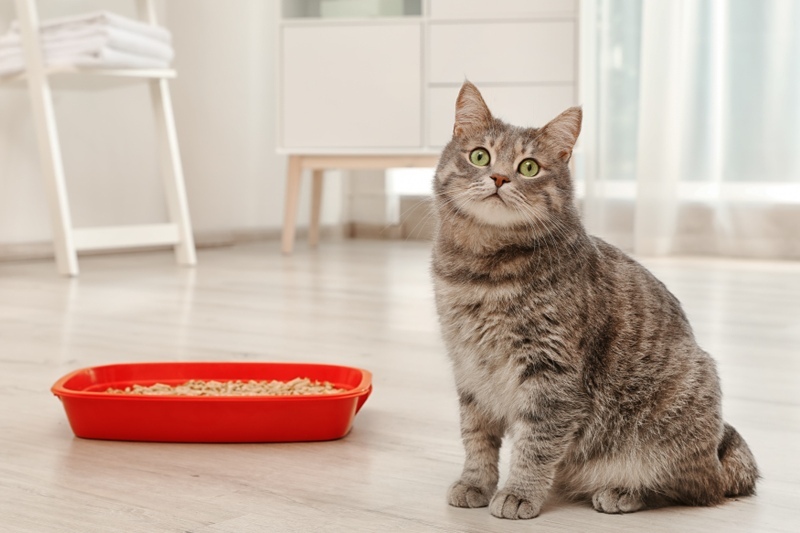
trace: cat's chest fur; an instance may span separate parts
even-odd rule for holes
[[[474,271],[472,276],[441,269],[434,276],[438,309],[444,338],[452,360],[458,390],[468,391],[483,408],[491,412],[494,418],[509,420],[518,416],[520,411],[528,408],[536,386],[536,375],[539,370],[557,365],[565,368],[572,363],[564,359],[566,354],[575,352],[567,348],[574,342],[567,333],[568,310],[557,304],[562,296],[552,287],[531,276],[511,276],[498,280],[490,280]]]

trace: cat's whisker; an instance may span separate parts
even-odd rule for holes
[[[401,214],[401,225],[405,226],[411,216],[418,211],[421,206],[426,206],[428,209],[417,223],[407,233],[404,240],[410,240],[420,226],[428,222],[433,216],[435,214],[434,205],[435,200],[432,200],[427,198],[417,202],[405,213]]]
[[[433,216],[433,212],[427,213],[415,223],[413,227],[409,229],[405,237],[405,240],[410,240],[415,234],[420,227],[424,227]]]
[[[544,228],[544,232],[546,232],[548,225],[551,232],[557,234],[564,245],[569,247],[576,254],[580,251],[574,241],[574,236],[564,224],[556,218],[546,213],[542,214],[538,212],[538,206],[520,202],[514,206],[521,212],[525,214],[527,219],[533,222],[534,231],[540,228]],[[555,245],[555,239],[553,235],[549,236]]]
[[[540,218],[527,203],[519,202],[515,202],[514,207],[522,216],[526,223],[526,226],[530,227],[536,241],[540,242],[544,247],[548,254],[550,254],[550,244],[547,240],[543,230],[543,223]],[[543,254],[540,252],[537,254],[536,269],[538,272]]]
[[[404,223],[421,207],[426,206],[430,207],[420,222],[416,223],[413,229],[409,231],[405,239],[409,239],[420,225],[430,219],[434,213],[434,206],[437,200],[435,199],[426,198],[416,202],[407,212],[401,213],[401,217],[400,221],[402,225]],[[391,227],[391,224],[386,224],[383,229],[384,232]]]
[[[549,231],[541,215],[537,212],[536,207],[526,203],[520,202],[517,207],[521,213],[525,216],[529,223],[537,240],[543,243],[548,252],[548,255],[552,255],[553,250],[557,248],[557,243]],[[553,249],[550,248],[552,243]],[[556,254],[557,259],[559,259]]]

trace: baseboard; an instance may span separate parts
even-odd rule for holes
[[[346,235],[348,238],[359,239],[374,239],[383,240],[402,239],[402,225],[386,225],[355,222],[351,222],[347,224]]]
[[[431,215],[431,198],[424,196],[405,196],[401,198],[400,213],[400,225],[385,225],[353,222],[342,225],[324,225],[320,230],[321,239],[338,239],[347,238],[393,240],[432,240],[434,221]],[[281,239],[281,228],[254,228],[252,229],[217,230],[196,231],[194,236],[196,249],[231,246],[243,243],[261,241],[276,241]],[[54,260],[53,245],[51,241],[0,244],[0,262],[39,260]],[[154,246],[128,249],[103,250],[80,252],[80,256],[99,255],[114,253],[133,253],[158,250],[167,250],[171,246]],[[295,236],[298,241],[306,239],[308,234],[307,228],[298,228]]]
[[[282,232],[280,228],[258,229],[214,230],[196,232],[194,236],[196,249],[223,247],[251,242],[280,240]],[[33,260],[54,260],[55,255],[52,241],[41,241],[41,242],[0,244],[0,262],[26,261]],[[132,248],[126,249],[98,250],[79,252],[79,256],[84,256],[125,253],[135,253],[162,250],[168,250],[172,247],[167,245]],[[340,239],[346,236],[347,228],[342,226],[322,226],[320,230],[321,239]],[[306,228],[298,228],[296,232],[297,241],[307,238],[308,232]]]
[[[389,240],[393,239],[430,241],[433,237],[435,222],[432,210],[431,196],[401,196],[400,201],[400,224],[387,225],[354,222],[348,223],[346,235],[350,238],[374,239]]]
[[[54,259],[53,243],[45,240],[44,242],[26,243],[0,244],[0,261],[6,262],[11,261]]]

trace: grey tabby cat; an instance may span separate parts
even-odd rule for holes
[[[433,255],[433,274],[437,307],[459,394],[462,436],[467,456],[461,478],[450,487],[447,501],[455,507],[487,507],[497,517],[520,519],[536,517],[553,486],[572,496],[591,500],[594,509],[607,513],[624,513],[664,504],[715,505],[729,497],[753,494],[759,472],[745,440],[721,418],[720,387],[713,359],[697,345],[679,301],[648,271],[618,249],[586,233],[573,202],[573,188],[568,165],[581,125],[581,108],[570,108],[542,128],[513,127],[493,117],[476,87],[466,81],[457,97],[454,136],[441,155],[434,185],[438,226]],[[506,486],[497,492],[499,448],[505,436],[513,437],[510,471]]]

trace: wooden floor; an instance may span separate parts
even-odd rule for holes
[[[454,389],[437,326],[428,272],[429,248],[425,243],[348,241],[324,244],[316,253],[299,246],[293,257],[282,257],[277,242],[201,251],[196,270],[175,267],[169,252],[82,257],[80,279],[58,278],[52,262],[0,263],[0,531],[17,532],[368,532],[479,532],[524,531],[735,532],[800,531],[800,264],[686,259],[645,262],[683,301],[702,345],[717,357],[723,382],[725,416],[747,438],[764,472],[758,495],[715,508],[670,508],[621,516],[600,515],[588,505],[551,501],[534,521],[513,522],[492,518],[486,509],[463,510],[446,506],[444,492],[460,471],[462,457]],[[58,400],[48,390],[60,375],[77,368],[119,361],[197,360],[320,361],[364,367],[374,372],[375,389],[346,439],[322,443],[211,445],[135,443],[75,439]]]

